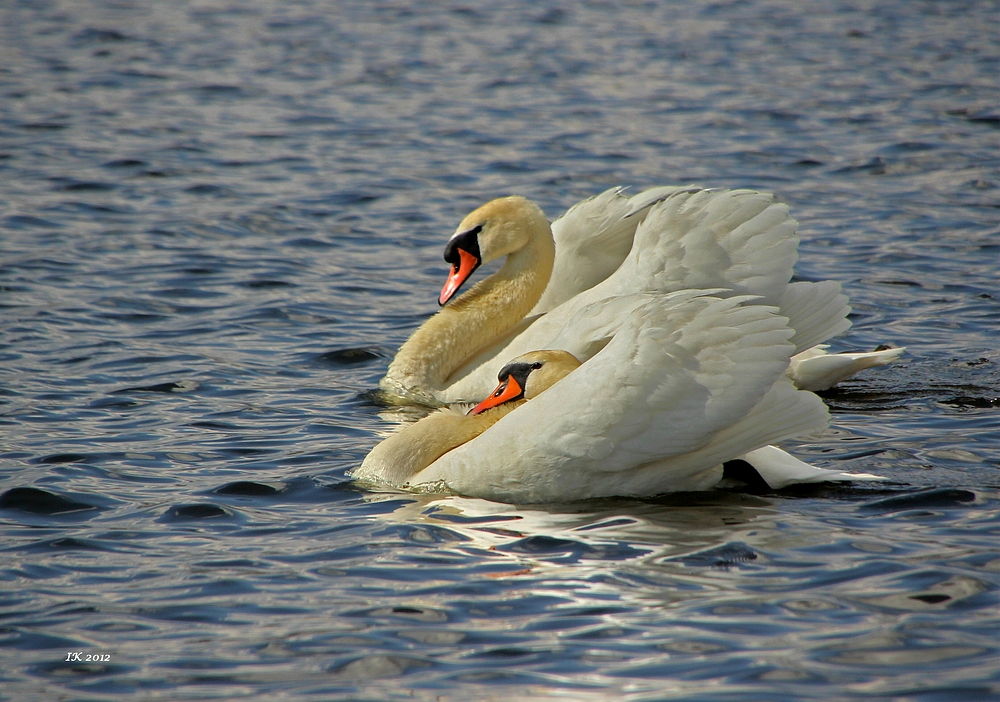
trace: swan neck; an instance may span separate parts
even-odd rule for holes
[[[476,438],[507,414],[523,404],[524,399],[491,409],[479,415],[465,415],[459,411],[447,408],[435,412],[416,423],[405,427],[376,446],[369,454],[353,477],[402,488],[418,473],[429,466],[446,453]]]
[[[383,389],[391,393],[434,404],[433,395],[447,387],[449,376],[473,355],[496,341],[522,320],[540,298],[551,276],[555,253],[555,248],[548,222],[544,220],[544,231],[538,224],[523,248],[509,254],[501,269],[485,279],[438,312],[413,333],[400,349],[381,384]]]

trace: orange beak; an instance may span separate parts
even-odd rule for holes
[[[490,396],[467,413],[470,415],[477,415],[488,409],[498,406],[512,400],[522,397],[524,392],[518,382],[512,375],[508,375],[506,379],[502,382]]]
[[[476,269],[480,262],[476,256],[462,249],[457,249],[460,260],[458,264],[454,266],[439,296],[439,305],[443,307],[455,294]]]

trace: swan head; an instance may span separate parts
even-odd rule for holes
[[[439,297],[439,306],[446,304],[480,265],[518,251],[525,247],[533,235],[536,227],[549,228],[549,222],[540,208],[522,196],[511,196],[493,200],[476,209],[463,220],[445,247],[444,259],[453,267]]]
[[[469,415],[475,415],[494,407],[521,399],[531,399],[550,387],[581,365],[580,361],[569,352],[558,350],[542,350],[527,353],[517,357],[503,367],[498,375],[499,385],[488,398],[469,411]]]

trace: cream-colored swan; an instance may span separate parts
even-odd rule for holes
[[[900,355],[902,348],[847,356],[810,348],[849,328],[847,302],[836,282],[790,283],[797,247],[796,223],[770,195],[748,191],[714,191],[693,187],[661,187],[628,198],[614,190],[578,204],[551,226],[538,206],[521,197],[498,198],[465,217],[446,247],[445,258],[453,267],[438,301],[445,307],[416,331],[400,349],[380,385],[390,397],[433,404],[478,400],[484,397],[504,360],[536,348],[564,348],[586,360],[609,339],[607,320],[581,325],[580,316],[584,308],[593,322],[596,303],[639,292],[665,293],[685,289],[711,289],[760,295],[762,302],[778,305],[795,331],[796,352],[809,351],[791,362],[788,375],[803,389],[823,389],[863,368],[885,364]],[[507,256],[502,268],[447,305],[481,263]],[[614,314],[623,314],[620,305],[610,305]]]
[[[509,363],[499,372],[500,386],[488,398],[467,413],[455,407],[447,407],[436,411],[417,422],[406,426],[379,444],[369,453],[355,477],[368,477],[389,485],[398,487],[408,484],[414,476],[449,451],[476,438],[504,416],[540,393],[581,365],[577,359],[566,351],[542,350],[522,355]]]
[[[635,295],[618,300],[626,310],[609,342],[582,365],[566,351],[537,351],[514,359],[499,374],[501,385],[468,416],[444,408],[394,435],[375,447],[352,477],[365,483],[430,492],[451,492],[505,502],[553,502],[605,496],[648,496],[672,491],[708,489],[721,481],[723,462],[739,457],[750,462],[773,487],[826,480],[878,479],[815,468],[768,444],[824,429],[828,420],[827,408],[815,394],[795,389],[785,374],[793,346],[789,341],[794,333],[775,307],[759,304],[748,295],[721,299],[697,290],[661,295]]]
[[[438,300],[444,306],[480,264],[506,256],[506,261],[498,272],[481,281],[418,328],[401,347],[381,383],[383,389],[393,394],[433,403],[440,400],[454,370],[474,354],[501,338],[520,322],[537,302],[549,281],[555,256],[555,246],[545,214],[533,203],[521,197],[509,197],[491,201],[465,218],[445,248],[445,259],[454,266]],[[447,398],[454,401],[473,398]]]

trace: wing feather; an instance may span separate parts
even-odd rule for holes
[[[649,208],[680,188],[676,186],[661,186],[627,197],[623,188],[614,188],[576,204],[551,225],[557,255],[549,282],[542,296],[530,314],[535,315],[547,312],[605,279],[619,267],[631,248],[635,232]]]
[[[797,282],[789,285],[782,296],[780,306],[782,314],[789,318],[789,325],[797,332],[792,340],[798,352],[812,347],[846,331],[851,325],[848,315],[851,309],[838,281],[829,281],[817,282]]]

